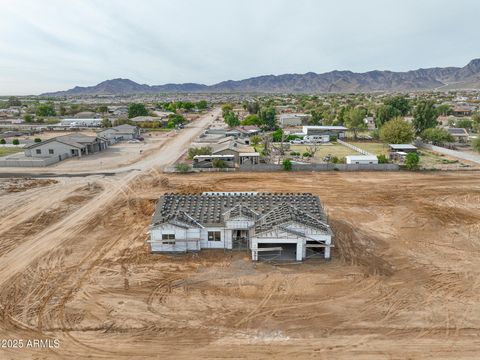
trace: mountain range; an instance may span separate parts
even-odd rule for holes
[[[382,71],[373,71],[362,73],[356,73],[349,71],[335,71],[319,74],[312,72],[300,74],[266,75],[236,81],[230,80],[211,85],[191,83],[156,85],[139,84],[131,80],[119,78],[104,81],[94,86],[84,87],[77,86],[69,90],[41,94],[44,96],[78,96],[178,93],[323,93],[369,92],[382,91],[389,92],[402,91],[472,89],[480,89],[480,59],[474,59],[463,67],[440,67],[421,69],[404,72]]]

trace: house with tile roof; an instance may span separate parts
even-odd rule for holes
[[[150,236],[149,243],[151,252],[178,252],[199,251],[203,249],[217,249],[242,250],[250,252],[252,260],[272,259],[301,261],[314,256],[329,259],[331,255],[332,239],[333,235],[325,212],[318,197],[308,193],[292,193],[222,192],[208,193],[198,194],[185,194],[171,193],[163,195],[158,201],[149,230]]]

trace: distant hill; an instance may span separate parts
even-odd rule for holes
[[[378,71],[372,71],[364,73],[356,73],[349,71],[335,71],[319,74],[311,72],[304,74],[267,75],[236,81],[230,80],[211,85],[198,84],[194,83],[157,85],[152,86],[121,78],[104,81],[94,86],[86,87],[76,87],[69,90],[41,94],[45,96],[116,95],[135,94],[217,92],[215,93],[234,92],[273,93],[331,93],[389,91],[431,90],[439,88],[446,89],[480,89],[480,59],[474,59],[463,67],[430,68],[414,70],[406,72]]]

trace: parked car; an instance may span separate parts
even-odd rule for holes
[[[142,137],[137,137],[137,140],[142,141],[144,141],[144,138]]]
[[[304,144],[304,140],[302,139],[292,139],[294,140],[290,140],[290,144]]]
[[[134,139],[130,140],[129,139],[128,143],[140,143],[140,140]]]

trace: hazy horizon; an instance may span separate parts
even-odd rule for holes
[[[183,0],[173,2],[144,0],[134,3],[119,1],[72,1],[67,3],[56,0],[34,1],[21,0],[13,2],[4,1],[0,15],[0,45],[4,50],[0,59],[0,95],[23,95],[70,89],[75,86],[91,86],[108,79],[127,78],[139,83],[154,85],[191,82],[209,85],[227,80],[239,80],[262,75],[311,72],[322,73],[337,70],[364,72],[375,70],[408,71],[420,68],[454,66],[461,67],[479,56],[476,46],[476,17],[480,10],[480,3],[470,0],[442,3],[430,0],[419,3],[409,0],[401,2],[372,0],[359,2],[345,0],[325,1],[301,0],[297,1],[271,0],[261,2],[212,0],[199,2]]]

